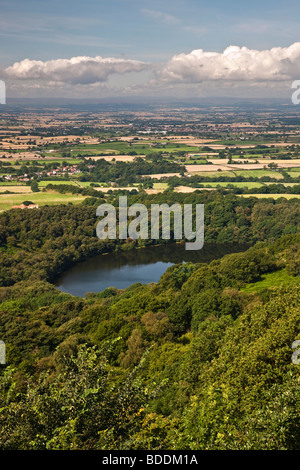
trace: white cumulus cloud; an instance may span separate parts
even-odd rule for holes
[[[25,80],[43,80],[75,84],[89,84],[101,82],[105,82],[111,74],[123,74],[133,72],[140,72],[149,69],[150,65],[144,62],[136,60],[113,58],[104,58],[100,56],[93,57],[83,56],[79,56],[68,59],[58,59],[45,61],[25,59],[10,66],[4,70],[5,77],[10,79]]]
[[[267,50],[256,50],[245,47],[230,46],[221,53],[217,52],[206,52],[202,49],[194,50],[187,54],[183,53],[172,57],[161,70],[158,77],[165,82],[195,83],[203,81],[230,80],[228,81],[273,81],[277,82],[300,78],[300,41],[288,47],[277,47]]]

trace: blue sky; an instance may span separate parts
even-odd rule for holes
[[[1,13],[0,24],[0,66],[2,70],[25,59],[33,61],[47,61],[82,56],[94,57],[98,56],[140,61],[163,66],[177,54],[188,54],[199,49],[221,53],[230,45],[256,50],[270,49],[276,47],[287,48],[292,44],[300,41],[299,25],[300,13],[300,2],[292,0],[284,2],[276,0],[229,1],[213,0],[163,0],[84,0],[61,1],[29,0],[0,0]],[[105,80],[101,80],[101,87],[104,91],[104,85],[118,88],[134,85],[140,86],[146,80],[151,80],[150,71],[134,71],[128,74],[112,73]],[[11,89],[16,91],[19,87],[15,84]]]

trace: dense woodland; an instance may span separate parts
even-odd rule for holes
[[[150,207],[151,203],[205,204],[205,243],[248,244],[248,251],[231,254],[207,264],[184,263],[170,267],[157,284],[136,284],[125,290],[109,289],[81,298],[62,293],[51,284],[59,274],[73,264],[92,256],[117,250],[137,250],[148,244],[167,241],[101,241],[96,236],[96,208],[103,200],[104,195],[91,196],[79,205],[46,206],[36,210],[18,210],[3,212],[0,217],[1,270],[0,275],[0,339],[6,342],[8,364],[0,366],[0,449],[112,449],[190,450],[300,449],[300,368],[292,362],[292,343],[300,337],[300,233],[300,200],[244,198],[220,192],[178,194],[169,190],[164,193],[150,196],[145,193],[128,194],[128,205],[138,202]],[[118,194],[107,195],[107,201],[118,207]]]

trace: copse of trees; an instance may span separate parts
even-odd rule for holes
[[[83,181],[96,182],[100,181],[105,182],[116,182],[121,185],[126,185],[134,183],[138,181],[140,176],[142,182],[142,175],[147,175],[163,173],[179,173],[186,170],[183,166],[177,163],[165,161],[157,156],[151,158],[151,160],[138,157],[137,156],[133,162],[123,162],[121,161],[109,162],[104,159],[94,160],[90,159],[86,159],[78,165],[79,170],[84,174],[79,177],[79,181]]]
[[[49,183],[44,189],[46,191],[55,191],[60,193],[61,194],[71,193],[74,194],[81,194],[85,196],[89,196],[93,197],[100,198],[104,195],[99,191],[95,190],[92,186],[90,187],[84,187],[84,188],[76,185],[70,184],[53,184]]]
[[[300,178],[296,172],[293,177],[284,170],[281,169],[282,180],[279,183],[278,177],[274,175],[274,177],[268,175],[262,176],[234,175],[230,176],[222,174],[221,170],[218,175],[210,176],[197,175],[185,176],[180,177],[176,176],[171,177],[167,179],[169,187],[175,187],[181,185],[197,188],[198,187],[209,186],[210,183],[228,183],[229,188],[231,183],[245,183],[244,188],[237,188],[242,192],[248,193],[248,189],[246,183],[250,183],[254,182],[261,183],[272,183],[271,187],[273,194],[278,187],[280,189],[283,185],[283,183],[294,183],[295,187],[299,186]],[[266,188],[265,191],[268,192],[268,184],[260,187],[262,188]],[[289,194],[289,186],[285,186],[286,190],[285,192]],[[257,190],[257,188],[251,188],[249,191]]]
[[[242,199],[232,194],[212,193],[178,194],[168,191],[164,194],[128,194],[128,205],[139,201],[149,207],[154,203],[204,203],[206,243],[240,242],[252,244],[245,252],[231,254],[210,263],[184,263],[171,266],[156,284],[135,284],[126,290],[110,289],[81,298],[60,292],[48,281],[71,264],[90,256],[123,248],[117,241],[100,241],[95,234],[97,219],[94,211],[102,198],[88,197],[84,204],[51,206],[32,211],[8,211],[0,215],[1,276],[0,297],[0,331],[7,348],[7,363],[0,368],[0,386],[2,401],[0,411],[0,449],[34,450],[137,449],[162,450],[245,450],[254,449],[277,450],[299,450],[300,444],[298,403],[300,398],[298,366],[292,363],[292,343],[300,337],[299,282],[299,205],[298,201]],[[275,278],[280,273],[282,283],[263,284],[265,277]],[[107,200],[118,207],[118,197],[111,193]]]
[[[96,207],[104,201],[103,197],[99,197],[99,192],[91,188],[79,188],[74,185],[74,191],[85,192],[92,197],[86,199],[84,204],[76,205],[45,206],[31,212],[19,210],[7,211],[0,216],[1,269],[0,278],[2,285],[10,285],[18,281],[31,278],[43,280],[52,280],[71,265],[92,256],[124,247],[128,244],[118,240],[99,240],[96,235],[96,226],[98,221],[96,215]],[[205,243],[231,243],[252,244],[258,241],[277,238],[283,235],[297,232],[299,224],[299,201],[273,200],[241,199],[233,195],[225,195],[220,193],[180,194],[166,192],[150,196],[145,193],[128,194],[128,206],[140,202],[150,208],[151,204],[172,204],[177,201],[181,204],[192,204],[194,208],[197,203],[205,205]],[[111,194],[106,201],[118,206],[118,196]],[[166,242],[163,240],[149,240],[146,244]],[[69,185],[59,187],[61,191],[70,190]]]
[[[111,290],[79,299],[59,292],[48,283],[22,282],[5,291],[1,289],[1,327],[8,349],[8,364],[0,376],[0,386],[4,400],[0,413],[0,449],[149,449],[153,450],[170,449],[210,450],[231,449],[298,449],[300,445],[298,429],[299,425],[297,402],[299,398],[298,368],[291,363],[291,344],[299,333],[299,288],[297,284],[249,294],[243,293],[239,288],[249,279],[246,264],[241,254],[227,256],[208,265],[177,265],[170,268],[156,285],[143,286],[138,284],[124,291]],[[255,273],[256,280],[270,269],[286,269],[281,260],[299,243],[299,235],[282,237],[276,244],[262,243],[246,252],[249,262],[263,258]],[[226,274],[229,265],[235,282]]]

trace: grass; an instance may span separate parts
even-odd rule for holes
[[[220,187],[225,187],[228,185],[232,185],[239,188],[244,188],[248,187],[250,189],[254,188],[258,188],[263,187],[263,184],[258,182],[212,182],[214,183],[208,182],[210,183],[201,183],[208,187],[210,186],[213,187],[222,186]]]
[[[72,151],[73,155],[88,153],[98,155],[96,154],[102,151],[109,151],[124,154],[134,150],[138,154],[146,154],[159,152],[170,153],[175,153],[180,151],[189,152],[197,152],[200,148],[193,146],[189,146],[182,144],[166,143],[165,145],[160,143],[156,146],[152,147],[152,146],[146,143],[142,142],[130,144],[126,142],[109,142],[105,143],[101,143],[87,146],[83,144],[80,144],[73,148],[72,147]]]
[[[198,176],[203,176],[212,178],[216,178],[221,176],[224,177],[224,176],[233,177],[235,176],[235,173],[232,171],[217,171],[213,170],[211,171],[207,171],[203,172],[203,171],[190,172],[193,176],[197,175]],[[208,185],[208,182],[207,183]]]
[[[43,188],[50,184],[55,185],[75,185],[77,184],[73,181],[65,180],[54,180],[52,181],[49,180],[45,181],[39,181],[39,187]]]
[[[52,153],[44,152],[47,158],[41,158],[43,157],[37,158],[27,157],[20,155],[13,155],[12,158],[7,159],[3,160],[0,155],[0,161],[5,162],[9,161],[12,165],[12,167],[19,167],[20,165],[14,164],[18,161],[22,164],[28,165],[30,162],[37,163],[47,163],[51,162],[60,163],[65,160],[69,164],[76,164],[82,161],[78,158],[66,157],[62,157],[62,153],[58,151]],[[10,167],[5,167],[8,169]]]
[[[283,179],[283,178],[282,174],[277,172],[268,170],[260,169],[254,169],[252,170],[235,170],[235,174],[238,175],[246,177],[258,177],[269,176],[273,178],[279,179]]]
[[[51,153],[45,153],[45,154],[47,157],[46,161],[45,159],[38,160],[43,162],[47,162],[51,161],[51,163],[60,163],[63,161],[64,161],[69,165],[77,164],[81,162],[82,160],[75,158],[62,157],[62,155],[58,153],[57,154]]]
[[[1,183],[0,188],[0,193],[2,193],[6,191],[8,191],[12,193],[27,194],[32,192],[31,187],[29,186],[16,185],[4,186]]]
[[[192,158],[194,159],[190,159],[185,162],[184,161],[184,165],[188,167],[189,165],[193,165],[197,164],[198,165],[203,164],[207,164],[207,160],[205,159],[198,159]]]
[[[213,141],[208,144],[208,146],[213,145],[219,145],[232,146],[236,146],[241,148],[243,147],[247,147],[255,145],[259,145],[274,144],[277,142],[275,141],[269,140],[265,142],[261,140],[250,140],[252,139],[246,140],[228,140],[224,139],[226,140],[221,140]],[[256,150],[259,152],[259,149]]]
[[[244,153],[241,155],[237,155],[239,154],[233,155],[234,160],[235,159],[261,159],[263,154],[262,152],[260,153],[254,154],[248,153]],[[268,155],[269,155],[273,156],[270,151],[269,153],[268,151]]]
[[[260,291],[264,289],[269,289],[275,287],[279,287],[282,285],[286,286],[291,285],[299,285],[299,277],[295,277],[288,274],[286,268],[281,270],[270,273],[261,276],[261,280],[255,283],[248,284],[248,285],[240,290],[243,292],[255,292]]]
[[[13,180],[15,181],[9,181],[1,182],[0,184],[1,188],[3,186],[22,186],[22,184],[18,183],[17,180]]]
[[[41,193],[19,194],[0,194],[0,211],[10,210],[14,205],[20,205],[24,200],[29,200],[36,204],[40,206],[48,205],[67,204],[70,202],[74,203],[74,204],[82,202],[87,197],[80,195],[51,193],[47,193],[39,192]]]
[[[82,182],[80,181],[76,184],[79,185],[81,187],[90,187],[90,186],[92,182]],[[104,183],[98,182],[97,183],[98,185],[102,184]]]
[[[78,181],[76,184],[76,185],[84,188],[92,186],[90,185],[92,184],[96,184],[100,186],[104,186],[107,184],[104,182],[86,182]]]
[[[168,184],[166,183],[154,183],[153,185],[153,189],[158,190],[164,190],[168,188]]]
[[[296,178],[300,176],[300,168],[295,168],[293,169],[289,169],[289,171],[287,171],[287,174],[293,178]]]

